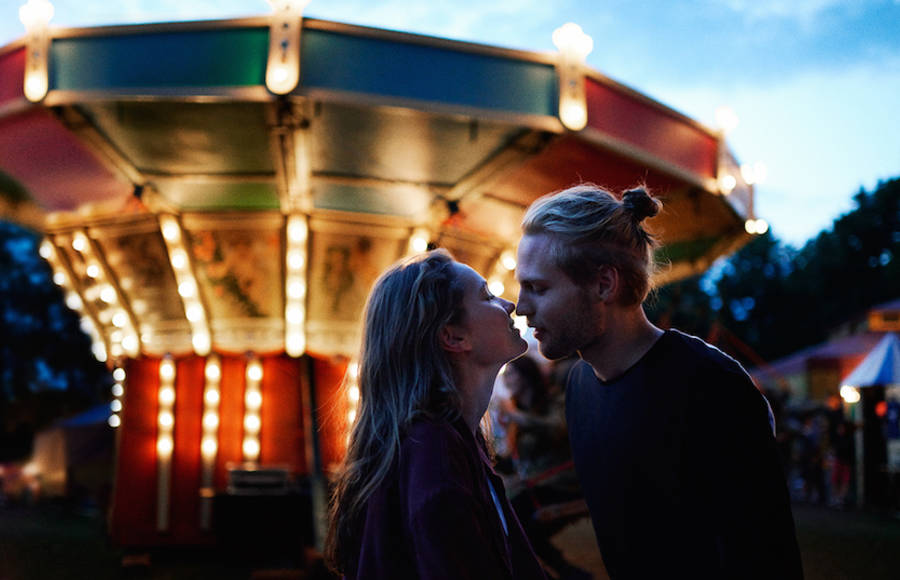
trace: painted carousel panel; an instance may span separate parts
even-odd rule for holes
[[[515,58],[458,49],[446,43],[403,42],[383,37],[349,35],[327,30],[305,30],[302,39],[302,84],[304,88],[324,89],[494,110],[533,115],[555,115],[557,95],[555,68],[551,65]]]
[[[256,227],[245,226],[215,227],[196,229],[190,227],[190,221],[186,220],[188,247],[193,258],[197,283],[206,302],[211,319],[270,318],[281,317],[283,309],[281,231],[260,224]]]
[[[310,128],[315,144],[312,153],[312,169],[314,173],[372,177],[376,179],[419,184],[452,185],[479,166],[488,157],[515,137],[521,131],[518,127],[460,116],[429,114],[406,109],[382,107],[361,107],[327,102],[311,120]]]
[[[86,116],[137,169],[143,172],[171,177],[182,175],[227,176],[274,174],[264,105],[257,103],[206,103],[163,101],[119,101],[88,104],[81,107]]]
[[[133,88],[150,88],[233,87],[264,84],[265,69],[268,51],[268,30],[264,28],[224,28],[216,30],[161,30],[127,34],[117,33],[112,28],[107,35],[76,36],[53,39],[50,52],[50,90],[85,91],[114,90]]]
[[[350,224],[342,224],[346,231],[323,231],[313,224],[313,233],[311,241],[307,330],[309,350],[323,354],[348,354],[357,352],[359,347],[359,330],[363,309],[372,284],[382,272],[398,259],[406,244],[406,239],[399,237],[395,231],[385,228],[383,233],[373,228],[361,232]]]

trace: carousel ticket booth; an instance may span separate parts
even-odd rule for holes
[[[720,134],[583,65],[592,41],[572,24],[554,34],[559,53],[534,53],[303,18],[300,3],[282,2],[273,14],[249,19],[71,29],[49,27],[45,0],[29,0],[24,38],[0,49],[0,170],[29,192],[30,199],[4,203],[3,216],[28,224],[46,236],[40,250],[94,342],[95,356],[107,362],[115,378],[109,424],[118,434],[110,533],[120,545],[202,544],[265,533],[266,517],[301,514],[296,533],[311,545],[319,542],[328,476],[341,460],[358,393],[352,385],[360,318],[368,290],[380,272],[402,256],[431,247],[444,247],[487,277],[494,291],[515,301],[515,250],[523,211],[537,196],[587,180],[617,191],[643,182],[664,201],[665,211],[650,224],[663,241],[661,283],[698,273],[765,227],[753,212],[753,191]]]

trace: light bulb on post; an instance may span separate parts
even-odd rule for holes
[[[270,25],[269,36],[270,41],[266,75],[266,86],[272,93],[281,95],[290,93],[298,85],[300,76],[300,38],[302,17],[303,11],[310,0],[268,0],[273,9]]]
[[[734,130],[739,124],[739,118],[733,109],[727,106],[720,106],[715,111],[715,118],[717,126],[723,134],[727,134]]]
[[[576,24],[570,22],[555,30],[552,39],[559,52],[559,61],[557,65],[557,71],[559,79],[559,102],[558,107],[560,120],[565,127],[573,131],[578,131],[584,128],[587,124],[586,89],[585,85],[584,64],[586,58],[593,48],[593,40]]]
[[[24,87],[24,92],[27,99],[32,102],[40,102],[46,95],[49,89],[48,68],[48,55],[50,44],[50,40],[48,31],[49,23],[54,13],[54,8],[48,0],[30,0],[19,9],[19,17],[26,30],[26,57]]]
[[[719,187],[721,192],[726,195],[731,193],[737,185],[737,180],[733,175],[729,174],[723,174],[719,179]]]

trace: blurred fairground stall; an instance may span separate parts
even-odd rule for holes
[[[823,439],[834,438],[835,420],[846,421],[852,443],[853,500],[857,505],[900,510],[900,337],[900,298],[872,307],[863,315],[849,320],[833,330],[828,340],[751,370],[755,383],[768,392],[789,393],[794,405],[786,409],[784,430],[791,430],[790,418],[808,420],[817,416],[828,418],[827,434],[823,433]]]
[[[585,66],[593,41],[571,23],[552,33],[558,53],[533,53],[301,17],[305,2],[277,1],[272,14],[250,19],[66,29],[49,27],[53,7],[45,0],[30,0],[21,10],[25,37],[0,49],[0,170],[29,197],[3,202],[3,217],[31,226],[46,237],[40,249],[94,341],[94,354],[109,365],[115,379],[109,425],[117,431],[116,469],[109,528],[114,541],[124,545],[212,543],[242,522],[250,535],[300,512],[308,523],[305,540],[317,542],[328,475],[342,456],[358,392],[352,384],[361,313],[368,290],[379,272],[403,255],[443,246],[485,275],[494,291],[515,300],[515,250],[523,211],[538,196],[585,180],[618,190],[644,183],[665,201],[665,211],[651,222],[664,244],[661,283],[698,273],[767,227],[753,212],[753,186],[727,148],[723,135]]]

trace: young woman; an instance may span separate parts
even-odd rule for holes
[[[543,572],[505,495],[503,484],[491,468],[479,424],[489,402],[495,378],[503,364],[525,352],[527,345],[511,322],[513,304],[491,294],[483,278],[470,268],[452,260],[446,252],[432,251],[394,266],[375,283],[366,308],[359,378],[360,404],[344,466],[335,486],[325,556],[332,568],[349,579],[543,579]]]

